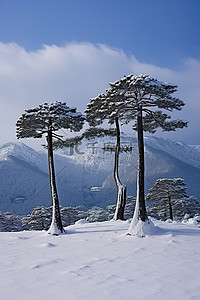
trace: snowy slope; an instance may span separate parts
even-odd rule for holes
[[[129,226],[128,222],[119,221],[115,222],[89,223],[85,221],[79,221],[74,225],[66,228],[67,234],[57,237],[48,235],[44,232],[36,232],[0,233],[1,244],[0,251],[0,298],[8,300],[27,300],[44,299],[53,300],[57,299],[86,300],[112,300],[133,299],[144,300],[149,299],[158,300],[162,299],[189,300],[200,300],[200,258],[199,254],[200,242],[200,228],[191,224],[167,223],[155,221],[156,225],[160,227],[156,234],[145,238],[125,236]]]
[[[44,153],[38,152],[31,148],[25,145],[24,143],[19,142],[17,143],[7,143],[0,147],[0,161],[4,161],[9,159],[10,156],[15,156],[15,157],[24,161],[34,166],[46,171],[46,156]]]
[[[176,142],[166,139],[155,137],[145,137],[145,141],[146,145],[153,147],[153,148],[161,150],[165,152],[190,165],[200,168],[200,146],[191,145],[187,145],[181,142]]]
[[[103,150],[103,146],[115,144],[115,138],[103,138],[96,140],[84,141],[82,145],[75,151],[68,149],[57,151],[55,155],[56,177],[60,202],[62,206],[71,206],[84,205],[87,209],[95,205],[105,207],[110,204],[116,204],[116,189],[113,178],[113,166],[114,154]],[[11,143],[0,147],[0,211],[9,211],[16,214],[26,214],[31,212],[33,208],[39,205],[51,206],[51,201],[49,186],[49,182],[47,160],[47,156],[45,152],[38,152],[28,147],[22,143]],[[200,159],[200,147],[190,146],[160,138],[148,137],[145,141],[146,177],[146,190],[152,186],[156,179],[166,177],[170,178],[177,177],[183,177],[188,187],[188,193],[195,196],[200,199],[200,169],[199,165]],[[121,179],[127,186],[128,195],[135,195],[136,191],[137,157],[137,140],[134,138],[122,136],[122,146],[133,146],[132,153],[126,153],[120,154],[120,167],[119,171]]]
[[[145,167],[146,175],[145,173],[146,190],[152,186],[158,178],[166,178],[183,177],[188,187],[188,193],[195,196],[200,199],[200,191],[199,187],[200,183],[200,146],[195,146],[185,145],[181,143],[172,141],[166,139],[154,137],[145,137],[145,159],[146,163]],[[93,170],[94,177],[98,176],[100,170],[106,173],[110,171],[101,184],[102,188],[100,195],[105,201],[101,200],[101,207],[104,206],[108,203],[108,201],[116,191],[115,185],[113,179],[113,163],[114,155],[113,153],[105,152],[101,149],[106,145],[115,145],[115,138],[100,138],[102,139],[88,141],[84,141],[82,146],[80,146],[80,151],[85,153],[81,155],[71,155],[70,159],[80,166],[84,166],[85,169],[89,170]],[[137,139],[133,137],[122,135],[121,140],[122,146],[132,146],[132,153],[120,153],[120,167],[119,171],[122,182],[126,184],[128,188],[128,195],[136,195],[137,158]],[[63,154],[69,154],[69,150],[59,152]],[[96,197],[95,201],[98,203],[100,200]]]

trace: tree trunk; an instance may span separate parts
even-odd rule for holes
[[[126,186],[121,183],[119,176],[119,162],[120,144],[120,131],[118,118],[115,119],[115,120],[117,139],[117,144],[115,150],[114,170],[114,177],[115,183],[117,187],[117,203],[115,213],[113,219],[114,220],[115,220],[119,219],[124,220],[124,211],[126,203]]]
[[[138,205],[139,203],[138,212],[138,219],[142,220],[144,222],[148,219],[146,211],[145,201],[144,186],[144,144],[143,131],[142,112],[142,107],[140,104],[138,108],[137,123],[138,143],[138,180],[137,178],[138,182],[137,189],[138,189],[137,193],[138,197]]]
[[[50,183],[52,202],[53,204],[52,219],[50,228],[49,233],[51,233],[56,234],[58,230],[59,231],[62,233],[64,231],[60,215],[59,203],[56,185],[55,176],[54,161],[53,156],[52,137],[52,130],[49,130],[47,135],[48,153],[48,163],[49,169]]]
[[[169,212],[170,218],[173,222],[173,217],[172,208],[171,201],[171,197],[168,191],[168,198]]]

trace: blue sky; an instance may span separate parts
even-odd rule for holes
[[[182,140],[187,143],[200,144],[200,140],[198,136],[200,106],[199,101],[199,84],[197,79],[200,73],[200,0],[103,0],[99,1],[91,0],[0,0],[0,61],[2,68],[0,72],[0,88],[2,87],[0,95],[0,102],[3,108],[2,112],[2,120],[6,121],[11,132],[8,136],[1,130],[1,143],[14,139],[15,123],[21,110],[37,104],[51,96],[61,101],[69,98],[69,104],[75,104],[83,111],[90,98],[107,88],[110,81],[116,80],[128,73],[149,73],[161,80],[169,81],[179,85],[180,92],[178,95],[187,103],[187,109],[178,115],[191,123],[191,127],[176,135],[169,135],[164,137]],[[13,121],[6,117],[7,109],[13,106],[11,113]],[[78,91],[77,83],[84,77],[85,83]]]
[[[200,0],[103,0],[99,1],[91,0],[44,0],[40,1],[34,0],[0,0],[0,38],[2,42],[15,42],[22,46],[27,50],[35,50],[39,48],[44,44],[54,44],[62,46],[64,44],[71,41],[82,42],[102,43],[112,47],[121,48],[127,53],[133,53],[140,61],[155,64],[164,67],[176,67],[184,57],[190,56],[195,58],[200,59],[200,40],[199,36],[200,22]]]
[[[91,0],[44,0],[40,1],[28,0],[0,0],[0,37],[2,42],[15,42],[22,46],[28,50],[35,50],[39,48],[44,44],[56,44],[62,46],[64,43],[73,41],[82,42],[102,43],[112,47],[121,48],[128,53],[133,53],[141,61],[156,64],[163,67],[173,67],[178,65],[185,55],[200,59],[200,36],[199,32],[200,26],[200,0],[103,0],[99,1]]]

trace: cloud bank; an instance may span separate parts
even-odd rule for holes
[[[200,124],[199,118],[200,112],[200,105],[199,101],[200,89],[199,79],[200,77],[200,62],[191,58],[186,58],[183,62],[179,70],[173,70],[139,62],[134,55],[128,55],[119,49],[114,49],[104,45],[96,45],[89,43],[69,43],[62,47],[54,45],[44,45],[43,48],[33,52],[28,52],[23,48],[16,44],[12,43],[6,44],[0,42],[0,103],[1,107],[0,112],[0,144],[11,141],[16,141],[15,136],[15,125],[16,121],[25,109],[33,107],[45,101],[49,102],[57,100],[60,101],[66,101],[69,106],[76,106],[79,111],[84,111],[89,99],[103,92],[109,87],[109,83],[131,73],[136,74],[144,73],[155,77],[160,80],[167,81],[178,85],[178,90],[177,95],[187,104],[182,111],[174,114],[174,117],[181,118],[189,121],[189,127],[183,130],[179,130],[176,134],[168,133],[163,136],[178,140],[182,140],[187,143],[200,144],[199,132]]]

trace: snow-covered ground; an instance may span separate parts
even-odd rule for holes
[[[0,251],[0,299],[11,300],[33,300],[37,299],[48,300],[66,299],[75,300],[107,300],[150,299],[154,300],[159,299],[185,300],[183,299],[200,300],[200,228],[196,225],[190,224],[170,223],[158,221],[154,221],[155,225],[159,227],[155,234],[144,238],[134,237],[125,235],[131,223],[120,221],[113,221],[98,223],[90,223],[82,220],[66,228],[67,233],[60,236],[53,236],[40,231],[18,232],[14,233],[0,232],[0,238],[1,242]]]

